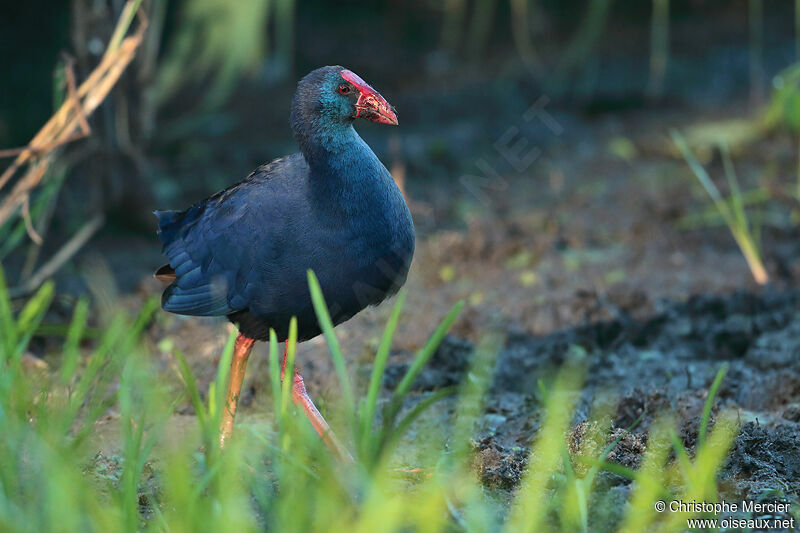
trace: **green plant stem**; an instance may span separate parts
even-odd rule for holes
[[[749,225],[739,187],[727,149],[724,144],[720,146],[726,170],[726,176],[732,191],[732,197],[729,203],[725,200],[717,187],[692,152],[682,135],[673,130],[671,134],[674,141],[695,176],[709,195],[721,216],[724,220],[741,251],[756,282],[761,285],[766,284],[769,280],[769,276],[762,262],[756,239]]]
[[[494,16],[496,8],[496,0],[481,0],[475,3],[474,10],[470,25],[468,49],[470,54],[473,58],[479,58],[485,48],[494,20]]]
[[[328,346],[329,350],[342,390],[344,404],[349,422],[354,422],[353,407],[355,403],[355,398],[346,367],[345,361],[334,330],[334,326],[331,320],[318,279],[310,269],[307,274],[312,301],[317,318]],[[355,427],[354,423],[351,427]]]
[[[442,41],[445,47],[454,52],[461,42],[462,31],[466,9],[466,4],[465,0],[444,0],[444,19],[442,31]]]
[[[763,73],[763,0],[749,0],[749,22],[750,44],[750,74],[751,96],[751,105],[758,106],[764,101]]]
[[[796,188],[795,195],[798,202],[800,202],[800,136],[798,136],[798,158],[796,170],[797,174],[796,175]],[[797,1],[800,2],[800,0]]]
[[[606,25],[613,0],[589,0],[589,5],[578,29],[566,49],[560,62],[555,78],[555,90],[561,89],[564,83],[584,62],[601,36]]]
[[[123,9],[117,24],[107,47],[106,54],[112,53],[118,49],[128,30],[141,4],[142,0],[128,0]]]
[[[535,72],[539,66],[539,59],[533,44],[529,22],[531,7],[531,3],[534,3],[534,11],[536,0],[510,0],[510,5],[512,16],[511,24],[512,36],[517,50],[524,64],[530,72]]]
[[[698,432],[698,442],[701,446],[706,442],[707,431],[714,400],[717,395],[722,382],[729,368],[729,364],[726,361],[720,368],[715,377],[705,402],[702,414],[700,426]]]
[[[374,363],[365,404],[361,414],[361,443],[367,443],[372,429],[372,425],[377,406],[379,391],[391,347],[392,340],[396,330],[407,292],[403,290],[399,294],[391,315],[384,330],[376,355]]]
[[[794,15],[794,26],[795,48],[795,61],[800,61],[800,0],[795,0]]]
[[[663,93],[665,77],[669,55],[669,27],[670,23],[669,8],[669,0],[652,0],[650,59],[650,77],[648,87],[648,95],[654,99],[660,99]]]

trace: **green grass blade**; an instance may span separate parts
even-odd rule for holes
[[[239,333],[234,329],[230,333],[222,352],[217,370],[216,379],[217,386],[221,391],[227,384],[227,380],[230,370],[230,365],[232,358],[236,339]]]
[[[606,446],[603,449],[599,457],[601,463],[605,461],[610,453],[614,450],[624,437],[628,435],[638,426],[645,416],[646,412],[642,412],[634,421],[633,423],[622,431],[619,436]],[[587,479],[593,480],[602,465],[599,463],[593,467],[586,476]]]
[[[79,380],[70,398],[70,402],[73,410],[73,416],[85,401],[92,383],[97,375],[100,371],[102,366],[106,364],[108,360],[107,356],[109,352],[122,336],[127,324],[123,317],[121,315],[114,317],[98,347],[93,351],[88,360],[86,367]]]
[[[11,357],[17,344],[18,335],[16,323],[13,314],[11,301],[8,293],[6,281],[2,266],[0,264],[0,340],[3,344],[3,349],[0,353],[0,360]]]
[[[81,298],[77,303],[73,312],[73,317],[68,329],[63,352],[64,354],[61,367],[61,379],[62,383],[69,383],[73,378],[78,367],[80,356],[80,351],[79,347],[87,321],[89,309],[89,303],[87,299]]]
[[[281,407],[280,416],[285,418],[290,402],[294,380],[295,364],[297,341],[296,343],[297,334],[297,319],[293,317],[290,322],[289,335],[285,342],[285,360],[283,364]]]
[[[704,444],[697,447],[694,461],[687,466],[682,465],[683,483],[683,491],[675,499],[683,501],[699,501],[716,502],[719,498],[716,480],[735,438],[738,433],[737,415],[731,412],[725,412],[719,416],[713,430]],[[663,531],[682,531],[686,524],[686,519],[695,514],[690,512],[667,513],[664,517]],[[678,439],[673,430],[673,439]]]
[[[250,427],[249,430],[252,436],[269,449],[269,451],[274,453],[277,458],[288,463],[292,467],[302,472],[316,481],[320,480],[320,475],[318,474],[307,465],[303,461],[297,454],[292,453],[292,450],[284,450],[271,443],[261,432],[257,431],[255,427]]]
[[[630,480],[635,480],[637,475],[636,471],[632,469],[619,464],[611,462],[605,459],[594,457],[590,457],[578,455],[573,455],[571,459],[591,467],[593,471],[605,470],[616,474]]]
[[[658,519],[658,515],[654,509],[654,502],[664,493],[664,486],[665,466],[668,458],[669,446],[669,429],[672,424],[670,420],[659,418],[652,424],[648,437],[648,443],[637,472],[629,472],[637,482],[629,499],[628,507],[620,531],[628,532],[649,531],[654,521]],[[619,475],[625,475],[622,471]]]
[[[351,423],[351,427],[355,429],[353,411],[355,403],[355,399],[352,387],[347,372],[345,360],[340,348],[322,291],[318,280],[315,274],[309,269],[307,276],[312,300],[318,321],[321,327],[328,346],[333,363],[340,382],[348,421]]]
[[[710,177],[703,166],[699,162],[681,134],[675,130],[671,130],[671,135],[674,141],[693,173],[709,195],[730,228],[735,226],[735,220],[727,203],[722,196],[719,190]]]
[[[126,316],[118,314],[112,320],[98,346],[89,357],[86,367],[70,397],[68,414],[63,417],[64,432],[73,424],[82,406],[86,406],[88,411],[82,419],[83,427],[78,431],[72,446],[77,448],[92,431],[92,425],[116,400],[116,394],[112,392],[112,386],[126,356],[130,354],[133,339],[129,336],[131,332],[131,326]]]
[[[377,405],[380,388],[392,343],[406,297],[407,292],[403,290],[399,294],[385,328],[375,357],[366,401],[360,413],[361,433],[361,444],[368,442]]]
[[[278,345],[277,337],[274,329],[270,329],[269,352],[269,376],[273,400],[274,410],[274,414],[277,424],[281,422],[279,418],[283,410],[282,405],[282,394]]]
[[[200,396],[198,388],[193,374],[183,354],[180,350],[176,349],[174,353],[182,379],[183,379],[190,400],[192,404],[200,426],[204,434],[209,430],[208,423],[208,414]]]
[[[388,432],[384,446],[384,448],[381,452],[383,455],[389,454],[396,443],[408,429],[414,421],[418,419],[427,409],[442,399],[457,394],[458,390],[457,386],[451,386],[436,391],[420,402],[393,428],[385,428]]]
[[[23,308],[18,317],[17,323],[18,331],[23,335],[31,335],[36,328],[39,322],[47,310],[54,295],[54,286],[52,281],[43,285],[26,304]]]
[[[710,419],[711,412],[713,407],[713,403],[717,395],[722,382],[729,368],[729,364],[725,362],[720,367],[711,386],[706,400],[704,406],[698,433],[698,444],[703,445],[706,439],[708,426]]]
[[[229,335],[224,348],[218,365],[216,378],[214,384],[214,397],[209,393],[209,416],[211,420],[218,422],[225,408],[225,399],[226,397],[224,393],[227,389],[228,379],[236,340],[238,333],[234,328]]]
[[[796,169],[796,185],[795,196],[798,201],[800,201],[800,140],[798,140],[798,159]],[[797,9],[797,13],[796,17],[798,22],[798,30],[800,30],[800,0],[796,0],[798,6]],[[800,46],[800,33],[798,33],[798,46]]]
[[[399,405],[408,392],[421,371],[436,351],[445,336],[457,318],[464,306],[464,301],[459,301],[449,312],[423,347],[417,354],[414,360],[394,392],[392,402]]]
[[[579,390],[579,385],[583,380],[583,375],[573,368],[567,367],[561,371],[554,387],[549,391],[544,421],[537,434],[535,443],[530,452],[527,472],[514,509],[509,519],[507,531],[536,532],[543,530],[551,501],[548,489],[552,479],[559,472],[562,457],[561,452],[563,444],[575,407],[577,396],[574,391]]]
[[[647,91],[650,97],[658,99],[663,95],[664,82],[669,56],[669,27],[670,23],[669,0],[653,0],[650,33],[650,70]]]
[[[26,304],[20,313],[17,320],[18,342],[15,355],[19,356],[23,353],[50,306],[55,293],[54,287],[54,283],[51,281],[44,284]]]
[[[737,222],[738,227],[745,229],[749,227],[744,205],[742,193],[728,147],[726,143],[720,141],[719,148],[722,158],[725,176],[728,182],[731,194],[730,203],[732,210]]]
[[[160,299],[157,297],[151,297],[146,300],[135,320],[132,326],[127,329],[126,341],[130,347],[131,343],[136,342],[140,337],[142,333],[152,319],[155,313],[160,307]]]
[[[498,355],[504,341],[504,336],[494,331],[490,331],[482,336],[475,348],[472,362],[459,387],[459,398],[456,409],[455,422],[451,439],[454,441],[452,448],[451,461],[463,463],[468,462],[472,449],[471,441],[476,424],[484,411],[486,396],[491,383],[492,373]]]
[[[121,418],[121,429],[124,463],[120,483],[120,488],[116,495],[122,510],[123,522],[128,530],[132,530],[136,528],[138,516],[137,499],[137,484],[140,474],[138,468],[141,445],[146,416],[146,412],[143,405],[135,397],[135,390],[142,384],[138,382],[132,359],[124,365],[120,382],[120,389],[118,400]]]
[[[687,477],[691,470],[691,461],[687,451],[680,437],[674,429],[670,428],[669,434],[678,463]]]

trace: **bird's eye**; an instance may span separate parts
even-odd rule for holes
[[[350,86],[346,85],[347,84],[343,84],[339,86],[337,90],[339,94],[345,95],[350,93]]]

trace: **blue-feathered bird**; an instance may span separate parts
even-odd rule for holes
[[[182,211],[156,211],[160,238],[169,263],[158,269],[155,277],[170,283],[162,297],[162,309],[178,314],[200,316],[226,315],[239,329],[233,357],[227,401],[220,431],[221,447],[230,436],[247,359],[255,341],[268,339],[272,328],[281,342],[287,338],[291,316],[298,318],[298,339],[308,340],[321,332],[314,312],[307,283],[307,270],[312,269],[318,278],[335,324],[345,321],[369,305],[376,305],[397,291],[405,281],[414,252],[414,229],[408,206],[389,172],[352,126],[356,117],[388,125],[399,124],[393,107],[355,73],[340,66],[328,66],[313,71],[299,82],[291,106],[290,123],[301,152],[261,165],[244,180]],[[292,396],[331,449],[344,458],[350,457],[308,397],[301,376],[295,371]]]

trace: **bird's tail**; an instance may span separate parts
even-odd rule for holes
[[[177,279],[177,275],[175,271],[169,264],[165,264],[160,267],[154,274],[155,278],[165,283],[171,283]]]

